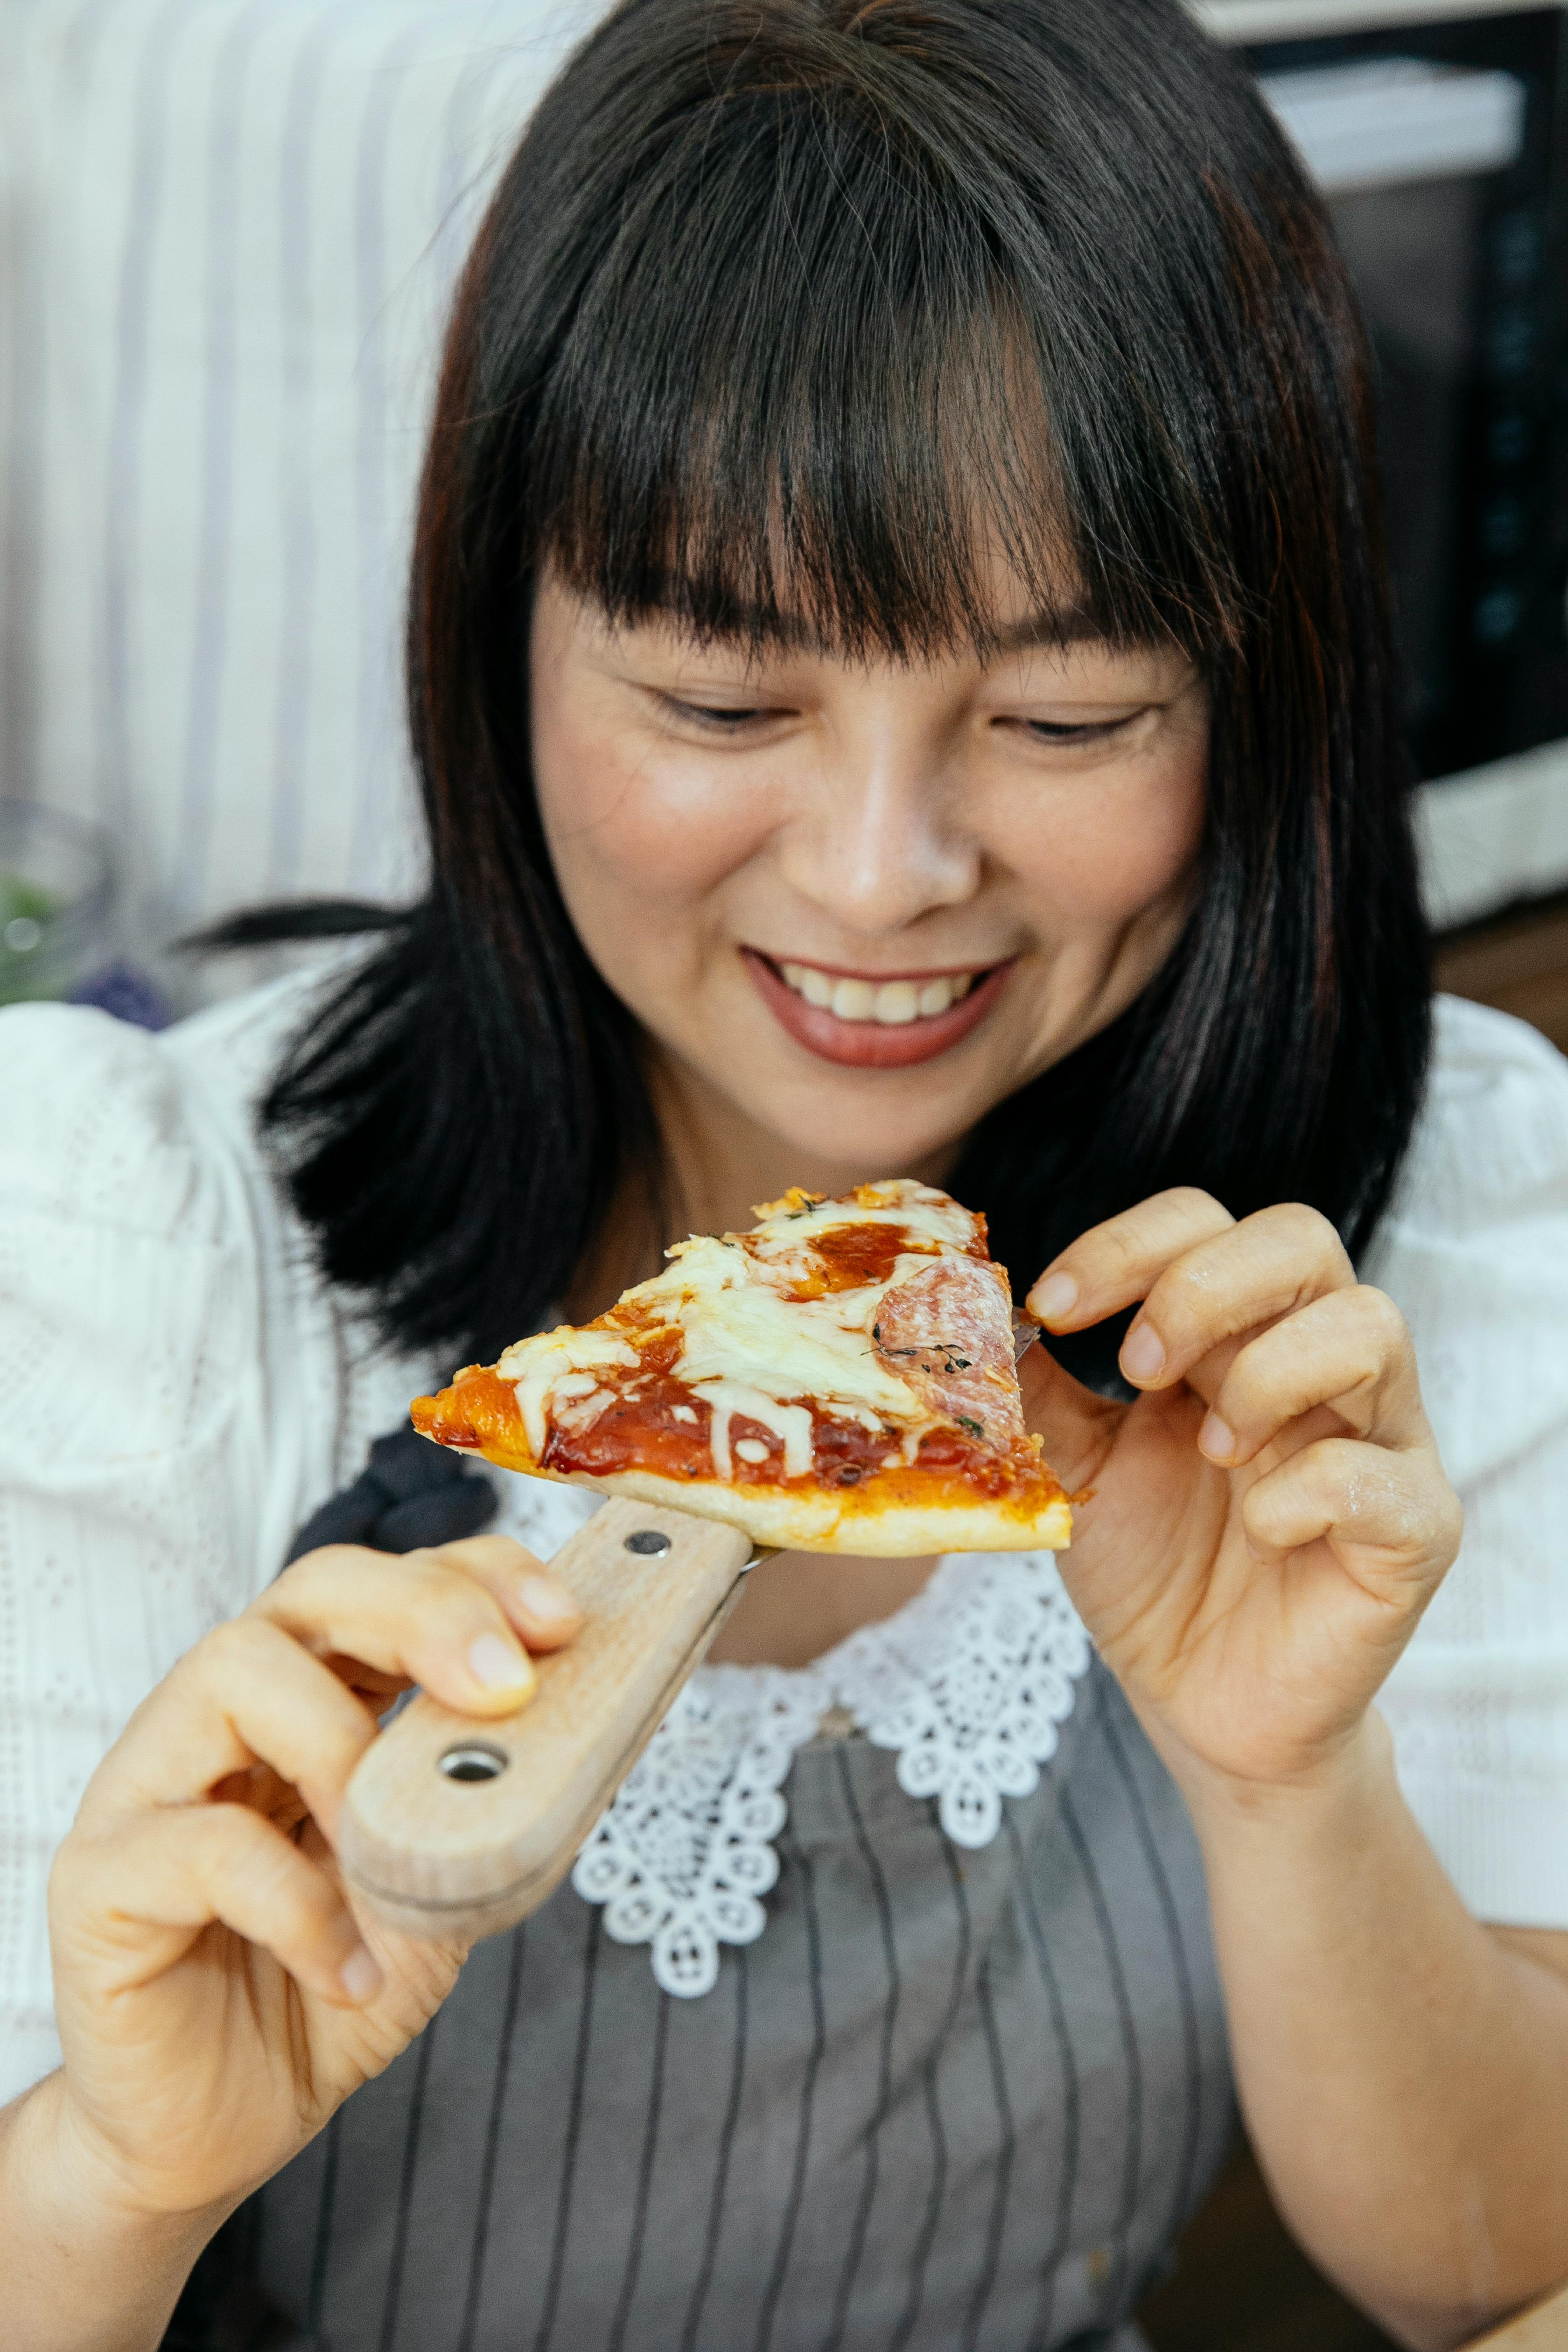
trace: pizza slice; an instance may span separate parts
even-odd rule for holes
[[[467,1367],[441,1394],[414,1401],[412,1421],[426,1436],[513,1469],[724,1519],[773,1547],[881,1556],[1066,1547],[1071,1531],[1070,1503],[1022,1422],[1006,1274],[989,1258],[984,1219],[925,1184],[897,1179],[830,1199],[795,1190],[763,1209],[752,1232],[691,1238],[668,1251],[669,1265],[584,1328],[562,1327],[517,1342],[491,1367]]]

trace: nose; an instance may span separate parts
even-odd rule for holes
[[[952,746],[921,720],[920,710],[889,709],[852,728],[829,731],[814,781],[794,807],[777,840],[784,881],[847,932],[873,936],[905,930],[927,912],[964,902],[979,887],[984,861],[980,841],[966,824]]]

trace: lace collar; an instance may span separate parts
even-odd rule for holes
[[[954,1554],[942,1559],[923,1590],[889,1619],[864,1627],[804,1670],[704,1665],[691,1677],[589,1839],[571,1875],[579,1895],[605,1906],[605,1928],[618,1942],[649,1944],[654,1978],[668,1993],[692,1999],[709,1992],[717,1979],[721,1945],[752,1943],[767,1925],[763,1899],[779,1874],[774,1844],[788,1814],[783,1789],[797,1751],[815,1738],[827,1715],[898,1756],[898,1782],[912,1799],[935,1799],[942,1826],[957,1845],[979,1849],[997,1834],[1004,1799],[1029,1796],[1055,1748],[1091,1654],[1088,1633],[1067,1595],[1052,1553]],[[544,1557],[592,1512],[593,1500],[572,1488],[511,1480],[499,1523]]]

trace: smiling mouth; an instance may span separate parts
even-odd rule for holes
[[[960,1003],[987,969],[922,978],[901,978],[875,983],[862,977],[837,975],[818,967],[785,961],[773,965],[790,989],[812,1006],[828,1012],[840,1022],[872,1022],[886,1026],[901,1026],[947,1013],[954,1003]]]
[[[1016,957],[994,964],[943,972],[903,973],[882,978],[773,957],[748,946],[741,953],[763,1000],[786,1033],[818,1059],[867,1069],[896,1069],[932,1059],[959,1044],[983,1022],[1005,986]]]

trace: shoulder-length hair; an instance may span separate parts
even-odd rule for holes
[[[427,895],[395,916],[291,1047],[263,1110],[328,1278],[363,1297],[386,1338],[405,1349],[489,1356],[558,1300],[619,1189],[659,1162],[635,1018],[588,962],[556,889],[531,786],[525,649],[531,584],[546,563],[616,617],[674,611],[695,629],[767,641],[805,620],[847,652],[907,659],[990,636],[984,554],[999,544],[1041,612],[1070,600],[1110,642],[1174,641],[1200,666],[1213,698],[1213,765],[1194,903],[1179,944],[1131,1013],[991,1111],[966,1142],[954,1189],[988,1212],[998,1253],[1029,1276],[1080,1225],[1173,1182],[1203,1185],[1239,1214],[1284,1197],[1314,1202],[1359,1251],[1384,1206],[1421,1096],[1429,986],[1399,747],[1363,332],[1322,208],[1241,67],[1166,0],[623,0],[546,94],[499,187],[456,297],[423,484],[408,619],[408,696],[433,862]]]

